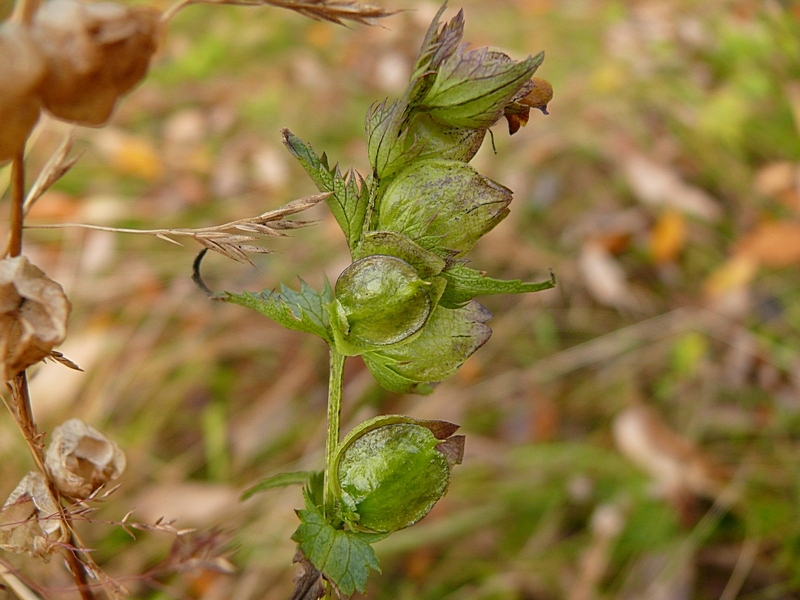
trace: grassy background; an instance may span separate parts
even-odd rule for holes
[[[556,89],[549,116],[533,114],[529,126],[510,139],[501,124],[473,163],[478,170],[515,190],[512,214],[470,253],[473,265],[497,277],[542,279],[550,267],[560,276],[558,289],[526,297],[487,297],[495,335],[458,373],[427,398],[382,392],[358,359],[348,361],[343,424],[345,430],[371,415],[394,412],[458,422],[467,436],[467,453],[448,494],[421,523],[376,545],[384,573],[372,579],[367,597],[385,599],[800,598],[800,370],[800,226],[800,10],[794,2],[707,1],[470,0],[451,4],[447,16],[464,6],[468,42],[501,47],[517,58],[544,49],[548,56],[539,71]],[[76,415],[99,428],[125,448],[129,464],[120,486],[79,529],[96,559],[137,598],[284,599],[290,595],[299,488],[271,491],[239,503],[240,490],[267,474],[322,466],[327,358],[322,342],[281,328],[245,308],[209,303],[188,279],[196,247],[176,247],[155,239],[73,229],[28,232],[24,252],[64,286],[74,306],[64,353],[85,368],[81,375],[49,363],[36,370],[31,383],[36,418],[45,431]],[[271,8],[189,7],[174,20],[149,78],[121,104],[109,128],[78,131],[82,160],[37,207],[30,222],[78,221],[119,226],[172,227],[207,225],[254,215],[316,190],[279,142],[284,126],[336,161],[367,173],[362,117],[371,102],[399,94],[436,4],[411,0],[390,7],[410,9],[374,27],[335,27]],[[313,211],[316,226],[268,243],[275,253],[256,259],[257,269],[209,256],[204,267],[211,288],[256,291],[303,278],[317,287],[325,274],[333,281],[349,261],[344,240],[324,206]],[[627,406],[649,405],[721,478],[734,480],[738,498],[727,511],[689,485],[663,493],[664,482],[619,450],[612,433],[614,420]],[[10,417],[0,420],[0,479],[7,494],[33,465]],[[54,598],[73,598],[62,564],[2,556]],[[139,532],[135,541],[114,523],[132,509],[132,519],[151,524],[161,517],[198,530],[181,545],[165,532]],[[46,160],[65,129],[51,122],[38,134],[29,162],[32,173]],[[220,551],[236,566],[232,576],[214,570]],[[199,559],[194,568],[171,574],[189,555]],[[695,464],[676,451],[684,471]]]

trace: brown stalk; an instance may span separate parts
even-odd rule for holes
[[[41,437],[34,419],[30,399],[26,371],[22,370],[11,382],[12,403],[16,419],[39,470],[46,475],[43,446],[41,442]],[[19,256],[22,251],[22,239],[25,211],[24,205],[25,199],[24,148],[13,159],[11,173],[11,199],[10,232],[6,255],[12,257]],[[90,588],[84,563],[80,559],[77,549],[70,548],[65,551],[65,556],[75,581],[82,600],[96,600]],[[63,509],[60,516],[70,532],[70,542],[73,547],[77,547],[77,540],[73,530],[71,521]],[[60,499],[59,491],[51,484],[51,490],[55,498]]]
[[[24,216],[24,150],[21,150],[14,158],[12,162],[11,175],[12,196],[11,203],[10,226],[10,234],[6,254],[12,258],[21,254],[22,244],[22,236]]]

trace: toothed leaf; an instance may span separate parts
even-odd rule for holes
[[[342,594],[350,597],[355,591],[364,592],[370,571],[380,571],[378,560],[370,544],[384,538],[386,534],[373,534],[337,529],[327,521],[317,506],[307,504],[307,509],[298,511],[301,524],[291,538],[298,544],[305,557],[335,585]]]
[[[331,193],[326,202],[341,228],[351,249],[356,245],[361,234],[369,202],[369,187],[358,173],[351,169],[345,178],[337,165],[329,167],[326,155],[318,156],[311,147],[285,128],[283,132],[283,141],[288,150],[296,157],[317,186],[320,191]]]
[[[329,283],[326,279],[322,292],[317,292],[301,280],[301,288],[299,292],[281,284],[280,292],[272,291],[267,291],[257,294],[246,292],[242,294],[235,294],[227,292],[223,300],[253,309],[289,329],[307,332],[317,335],[330,344],[333,340],[328,314],[325,305],[331,303],[333,299],[333,293]]]

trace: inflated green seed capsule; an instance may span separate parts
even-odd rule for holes
[[[336,476],[341,511],[345,519],[355,518],[359,526],[376,532],[391,532],[410,526],[424,517],[444,494],[449,484],[450,465],[458,463],[463,453],[463,436],[448,437],[458,426],[442,422],[418,422],[406,417],[382,416],[362,424],[344,441],[336,458]]]
[[[444,258],[463,255],[486,233],[499,223],[509,212],[508,206],[512,198],[510,190],[475,171],[472,167],[460,161],[432,159],[417,161],[395,176],[378,202],[378,229],[401,233],[423,248],[438,254]]]
[[[347,321],[347,333],[366,343],[383,346],[399,342],[414,334],[423,327],[433,308],[428,291],[431,285],[420,278],[416,270],[404,260],[393,256],[378,254],[368,256],[353,263],[341,274],[335,285],[335,290],[337,309]]]

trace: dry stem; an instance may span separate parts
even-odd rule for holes
[[[12,191],[10,221],[10,232],[6,255],[13,257],[20,255],[22,247],[22,236],[24,217],[24,150],[21,150],[13,159],[11,171],[11,181]]]
[[[45,466],[43,445],[41,441],[43,436],[39,433],[32,411],[26,371],[22,370],[10,383],[11,395],[11,409],[39,470],[47,477],[52,493],[61,505],[59,492],[50,480]],[[19,256],[22,251],[22,240],[25,212],[25,185],[24,148],[13,158],[11,176],[11,199],[10,232],[6,255],[12,257]],[[95,596],[90,589],[85,566],[76,549],[66,549],[64,553],[74,578],[82,600],[94,600]],[[67,512],[62,509],[59,516],[70,533],[70,543],[77,548],[77,539]],[[35,3],[22,3],[27,6]],[[89,558],[89,564],[94,563]]]

